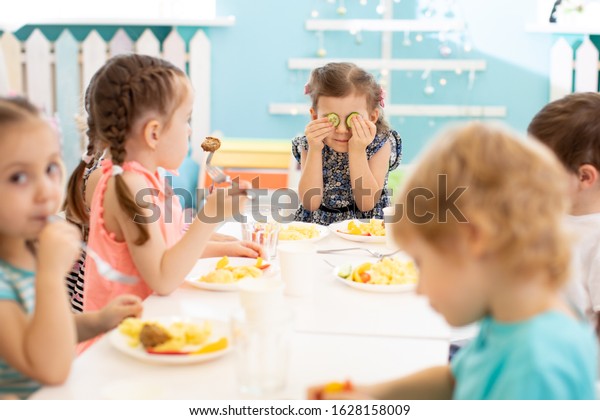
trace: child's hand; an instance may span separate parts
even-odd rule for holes
[[[231,217],[239,215],[244,207],[248,197],[244,194],[240,194],[238,190],[251,189],[251,183],[244,181],[240,181],[236,190],[238,194],[230,194],[234,191],[232,188],[222,189],[216,189],[208,195],[204,207],[199,211],[199,215],[210,221],[221,222]]]
[[[103,332],[108,331],[118,326],[124,318],[133,317],[140,317],[143,309],[141,300],[138,296],[126,294],[117,297],[112,300],[102,309],[98,313],[99,329]]]
[[[48,270],[60,275],[68,273],[72,267],[74,262],[81,252],[81,232],[76,226],[64,220],[60,219],[46,224],[40,233],[37,253],[38,267],[38,271]]]
[[[239,241],[235,242],[229,242],[227,245],[227,250],[226,254],[229,256],[242,257],[252,258],[256,258],[260,256],[266,259],[266,254],[263,247],[258,244],[252,242],[246,241]]]
[[[324,145],[324,139],[333,132],[335,127],[333,125],[328,119],[329,118],[324,117],[319,119],[312,120],[306,127],[305,134],[307,138],[309,149],[313,148],[318,150],[322,150]]]
[[[310,387],[307,391],[307,399],[316,400],[355,400],[374,399],[366,392],[367,390],[363,387],[356,387],[349,381],[344,382],[330,382],[328,384]]]
[[[368,145],[372,142],[375,137],[377,129],[375,124],[370,121],[365,119],[360,115],[356,115],[351,118],[352,124],[352,136],[349,141],[349,151],[360,152],[364,152]]]

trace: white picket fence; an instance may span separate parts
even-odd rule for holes
[[[170,61],[188,73],[196,92],[192,125],[193,158],[200,162],[202,155],[200,144],[203,138],[210,133],[210,76],[211,48],[209,40],[202,30],[198,30],[190,41],[188,51],[183,39],[175,29],[167,36],[162,45],[150,29],[146,29],[137,41],[133,42],[123,29],[119,29],[108,43],[94,30],[79,44],[68,30],[64,30],[56,42],[51,42],[36,28],[25,42],[19,41],[12,33],[6,32],[0,38],[0,95],[15,94],[23,95],[50,114],[58,116],[63,134],[65,163],[70,171],[79,161],[85,142],[76,122],[82,111],[82,98],[91,77],[109,58],[117,54],[134,52],[160,57]]]
[[[599,52],[588,36],[586,36],[583,41],[575,51],[567,41],[563,38],[559,38],[553,46],[551,50],[550,71],[550,101],[562,98],[564,96],[573,92],[594,92],[598,91],[599,70]]]

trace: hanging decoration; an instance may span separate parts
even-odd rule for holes
[[[426,80],[426,85],[424,89],[424,93],[429,96],[433,95],[435,93],[435,89],[432,83],[431,69],[430,71],[429,69],[425,71],[421,77],[424,80]]]
[[[339,5],[336,11],[338,15],[342,16],[346,15],[347,11],[347,9],[345,6],[344,0],[339,0]]]
[[[404,47],[408,47],[411,46],[410,33],[409,31],[404,31],[404,35],[403,39],[402,44]]]
[[[451,57],[455,51],[469,53],[473,50],[473,42],[466,25],[459,30],[441,31],[437,33],[411,33],[410,29],[403,32],[401,44],[403,48],[409,48],[415,43],[422,43],[426,37],[439,42],[437,49],[440,56],[444,58]],[[462,19],[458,0],[417,0],[417,19],[447,20]],[[422,73],[421,78],[425,84],[423,89],[424,95],[431,96],[435,94],[437,86],[444,87],[448,85],[449,81],[447,77],[436,78],[434,84],[432,69],[427,69]],[[373,5],[378,15],[385,15],[389,0],[360,0],[356,2],[361,6]],[[326,0],[326,3],[335,5],[335,11],[341,18],[345,18],[349,12],[348,8],[356,5],[343,0]],[[326,57],[328,53],[324,44],[324,31],[316,31],[318,46],[315,54],[321,58]],[[476,75],[474,69],[465,69],[458,67],[453,72],[459,77],[468,70],[468,90],[473,90]],[[356,45],[362,45],[363,37],[360,27],[349,29],[349,34],[353,37]],[[389,69],[381,69],[378,78],[384,84],[389,75]],[[313,10],[310,15],[314,18],[318,18],[320,14],[318,10]],[[579,0],[579,2],[587,3],[587,1],[600,3],[600,0]],[[405,75],[409,79],[413,77],[413,73],[409,70]],[[434,127],[435,121],[431,118],[429,125]],[[400,0],[393,0],[394,5],[402,2]],[[564,2],[572,4],[578,2],[574,0]]]
[[[322,31],[316,31],[316,36],[318,40],[318,48],[316,54],[317,56],[322,58],[326,56],[327,52],[324,46],[324,35]]]

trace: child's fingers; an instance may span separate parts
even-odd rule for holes
[[[322,399],[323,390],[323,386],[312,386],[314,387],[309,387],[307,391],[307,399],[312,400],[318,400]]]
[[[124,294],[126,295],[120,295],[120,296],[116,298],[124,305],[140,305],[142,304],[142,300],[137,296],[129,294]]]
[[[355,391],[343,391],[341,392],[322,392],[320,399],[325,400],[358,400],[371,399],[365,395]]]
[[[306,133],[314,132],[315,130],[328,129],[332,129],[335,127],[328,121],[324,121],[326,122],[313,122],[306,126]]]
[[[309,133],[307,133],[307,138],[311,138],[320,139],[324,138],[328,135],[333,132],[333,128],[327,128],[323,129],[317,130],[316,131]]]
[[[357,116],[353,118],[353,128],[354,134],[360,137],[367,137],[368,131],[368,129],[366,125],[366,120],[359,116]]]
[[[245,255],[244,256],[251,258],[257,258],[258,256],[265,257],[265,252],[263,247],[258,244],[251,242],[247,241],[243,241],[239,243],[242,245],[242,251]]]

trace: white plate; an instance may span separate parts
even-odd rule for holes
[[[141,344],[136,347],[131,347],[128,343],[130,338],[122,333],[116,328],[108,333],[109,342],[118,350],[128,355],[143,361],[151,363],[176,365],[198,363],[217,358],[227,353],[231,350],[231,338],[229,324],[223,321],[209,319],[168,317],[162,318],[150,319],[167,326],[174,322],[181,321],[202,325],[204,321],[208,321],[212,323],[212,333],[207,343],[215,341],[223,337],[228,338],[228,344],[227,348],[213,352],[204,354],[176,355],[160,355],[147,353]]]
[[[350,287],[364,291],[380,293],[396,293],[411,292],[416,290],[416,284],[396,284],[392,285],[372,284],[368,284],[355,282],[348,278],[348,279],[339,276],[338,273],[344,266],[336,266],[333,271],[333,276],[339,281]],[[351,265],[353,270],[366,261],[365,261]],[[403,259],[401,257],[397,259]]]
[[[347,220],[335,223],[328,226],[329,230],[341,238],[356,242],[371,243],[386,243],[386,236],[370,236],[354,235],[341,232],[348,230],[348,225],[351,220]],[[366,223],[371,219],[362,219],[357,222]],[[353,220],[356,222],[357,220]]]
[[[314,226],[317,228],[319,235],[313,238],[300,240],[280,240],[281,242],[290,243],[307,243],[319,241],[325,237],[330,233],[329,229],[325,226],[313,223],[299,222],[292,222],[288,224],[282,224],[281,227],[282,229],[287,226]]]
[[[207,258],[199,259],[188,275],[184,278],[186,282],[198,288],[214,291],[238,291],[238,282],[230,283],[212,283],[197,281],[200,277],[205,275],[212,271],[214,271],[217,263],[223,257],[216,257],[212,258]],[[255,265],[257,260],[253,258],[233,257],[228,257],[230,266],[242,266]]]

